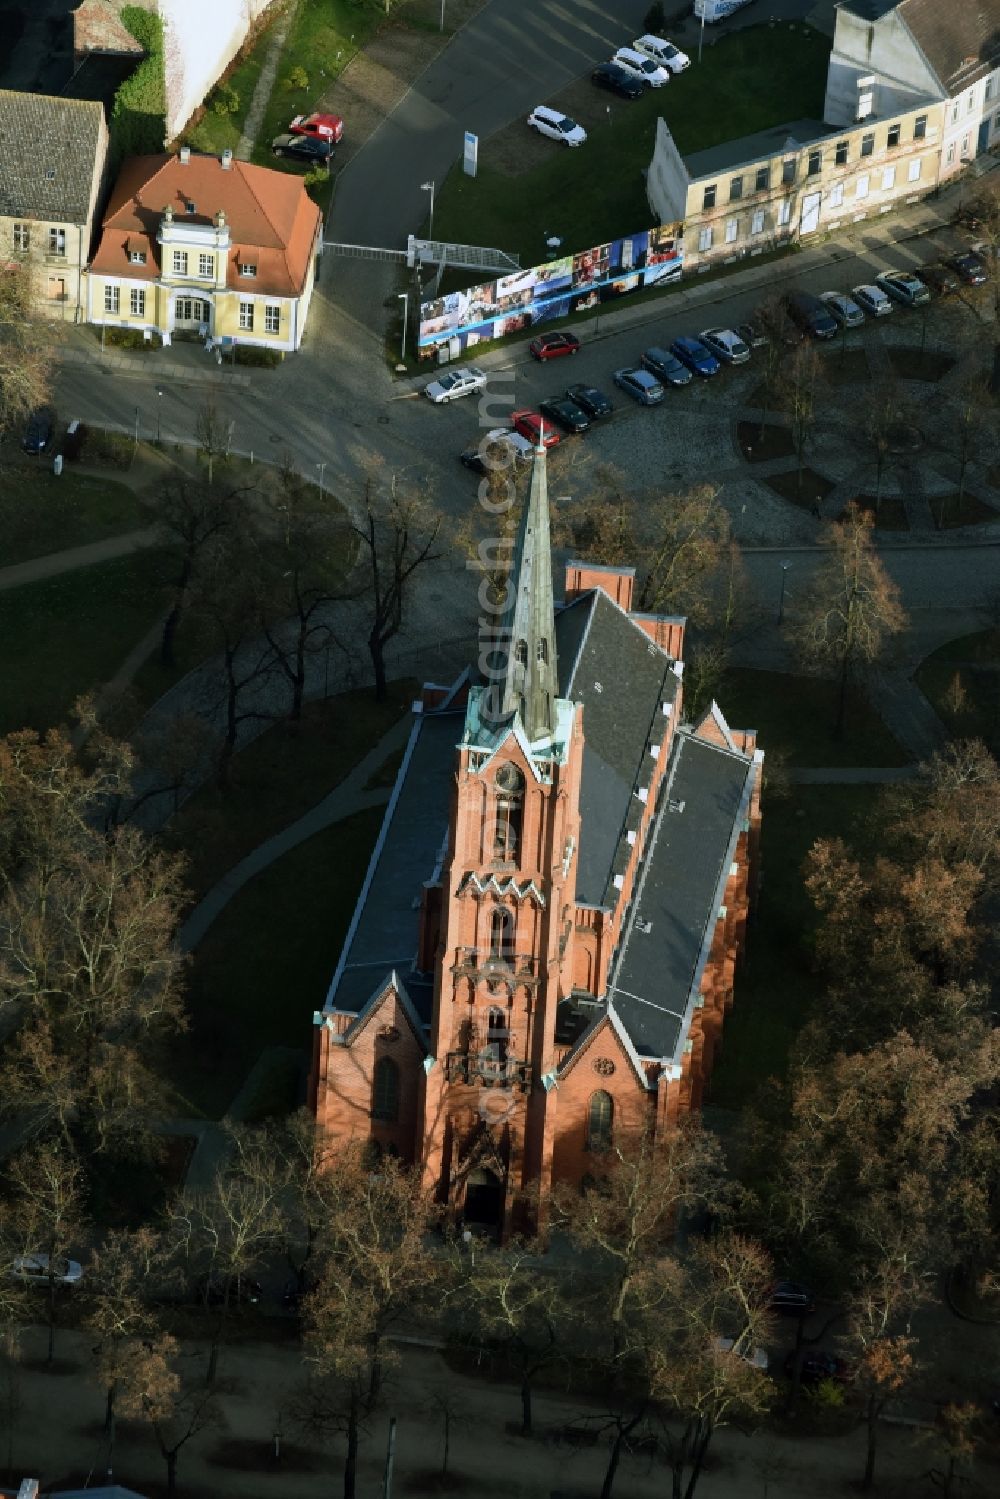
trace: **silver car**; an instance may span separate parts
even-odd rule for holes
[[[480,369],[471,366],[452,370],[427,385],[424,391],[425,396],[435,404],[442,404],[475,393],[484,388],[487,382],[487,377]]]
[[[908,272],[882,272],[876,278],[877,284],[892,300],[908,307],[914,307],[928,304],[931,300],[931,294],[928,288],[915,274]]]
[[[700,332],[699,338],[723,364],[739,365],[749,361],[751,354],[748,346],[735,330],[728,328],[711,328]]]
[[[877,284],[863,284],[852,288],[853,299],[862,309],[867,314],[877,317],[889,314],[893,311],[893,304],[885,292]]]
[[[75,1260],[59,1257],[50,1261],[49,1255],[42,1253],[20,1255],[10,1265],[10,1274],[26,1282],[37,1284],[48,1284],[50,1280],[62,1285],[74,1285],[80,1281],[84,1273],[81,1264]]]
[[[832,316],[843,326],[848,328],[857,326],[863,323],[865,318],[862,308],[848,295],[834,291],[828,291],[820,294],[820,299],[827,307]]]

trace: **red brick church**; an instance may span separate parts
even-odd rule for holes
[[[517,539],[506,609],[479,681],[467,673],[449,688],[425,687],[382,827],[324,1007],[317,1013],[311,1097],[319,1129],[334,1141],[361,1138],[422,1166],[428,1188],[468,1221],[508,1232],[520,1193],[583,1179],[616,1137],[650,1126],[658,1133],[699,1102],[732,1000],[735,967],[743,946],[759,838],[761,759],[753,731],[731,729],[715,703],[693,724],[683,718],[683,620],[632,611],[633,570],[570,562],[561,607],[554,605],[545,455],[538,451]]]

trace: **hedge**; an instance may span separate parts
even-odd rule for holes
[[[163,151],[166,129],[166,108],[163,51],[163,32],[160,17],[134,6],[124,6],[120,14],[122,22],[133,37],[143,46],[147,55],[117,90],[112,111],[112,150],[116,161],[133,154],[154,154]]]

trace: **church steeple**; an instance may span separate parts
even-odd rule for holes
[[[503,714],[519,713],[528,741],[533,742],[554,731],[558,683],[552,578],[552,566],[545,448],[540,444],[534,455],[529,499],[522,514],[515,551],[512,582],[504,621],[505,637],[509,644],[503,691]]]

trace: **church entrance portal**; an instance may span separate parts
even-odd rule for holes
[[[504,1196],[503,1186],[497,1174],[489,1169],[480,1167],[470,1172],[467,1181],[463,1218],[466,1224],[498,1231],[503,1220]]]

